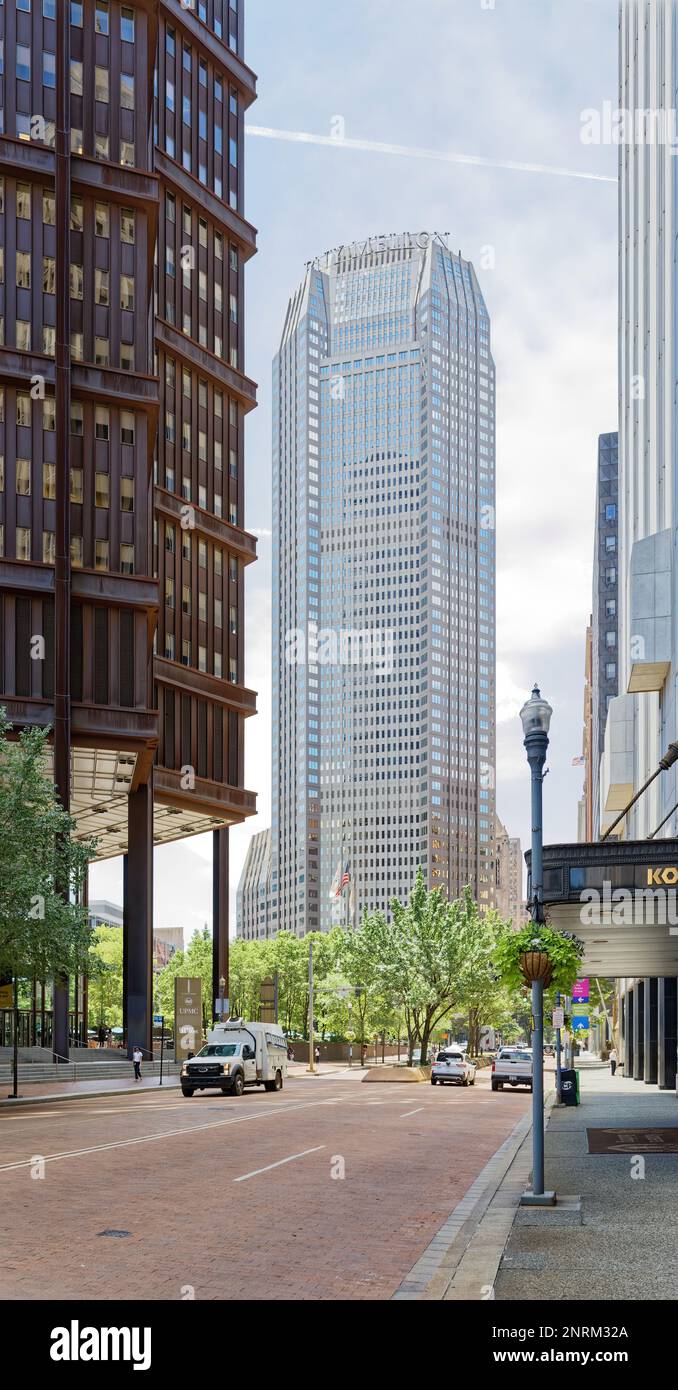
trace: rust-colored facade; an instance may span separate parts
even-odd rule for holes
[[[0,695],[14,725],[52,724],[55,782],[81,833],[98,835],[100,857],[125,854],[125,994],[129,1040],[151,1046],[152,916],[152,846],[204,830],[214,831],[214,976],[227,975],[228,826],[255,812],[255,798],[243,785],[244,719],[255,710],[255,697],[244,685],[243,570],[255,557],[255,541],[244,529],[244,418],[255,403],[255,388],[244,372],[244,267],[255,250],[255,232],[243,215],[244,113],[255,96],[255,78],[243,61],[243,0],[81,1],[19,0],[0,6],[2,49],[0,163]],[[54,1050],[68,1053],[68,995],[65,984],[54,994]]]

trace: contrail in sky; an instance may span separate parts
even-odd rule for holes
[[[308,132],[289,131],[253,125],[245,125],[246,134],[267,139],[392,155],[411,158],[477,166],[617,184],[617,177],[554,166],[506,160],[499,160],[478,156],[424,148],[412,147],[364,139],[354,139],[320,135]]]

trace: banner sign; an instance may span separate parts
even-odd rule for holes
[[[561,1029],[564,1025],[564,1008],[554,1008],[552,1015],[552,1026],[556,1029]]]
[[[261,981],[260,990],[260,1001],[259,1020],[263,1022],[276,1022],[276,989],[274,977],[266,977]]]
[[[189,1052],[197,1053],[202,1045],[202,978],[175,977],[175,1059],[184,1061]]]
[[[572,996],[573,1002],[582,1003],[588,1003],[590,995],[589,992],[589,978],[584,978],[575,982],[573,987]]]

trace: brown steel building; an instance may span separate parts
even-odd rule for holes
[[[255,96],[255,77],[243,60],[243,0],[126,0],[9,0],[1,5],[0,157],[0,697],[14,725],[52,725],[55,785],[77,820],[77,833],[98,835],[100,857],[125,854],[125,1010],[130,1040],[151,1046],[152,845],[208,830],[214,831],[214,981],[228,970],[228,826],[255,812],[255,796],[243,787],[244,719],[255,710],[255,695],[243,686],[243,570],[255,557],[255,539],[244,530],[244,417],[255,404],[255,385],[244,373],[243,288],[245,263],[255,251],[255,231],[243,215],[244,113]],[[68,1054],[68,1029],[82,1032],[82,989],[54,989],[52,1042],[56,1053]]]

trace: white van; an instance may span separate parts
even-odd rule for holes
[[[182,1065],[180,1079],[182,1094],[186,1097],[192,1096],[196,1090],[217,1089],[224,1094],[242,1095],[245,1088],[263,1085],[266,1091],[280,1091],[287,1073],[287,1043],[281,1026],[273,1023],[246,1022],[241,1019],[234,1019],[217,1025],[208,1034],[207,1043],[195,1057],[188,1060]]]

